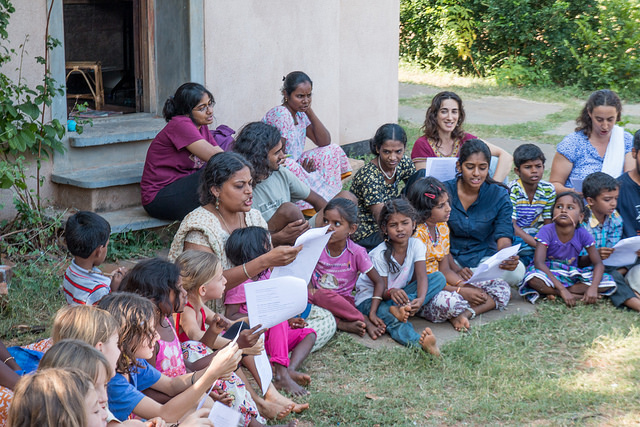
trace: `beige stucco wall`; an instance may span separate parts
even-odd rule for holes
[[[44,40],[46,17],[46,0],[20,0],[12,2],[16,10],[10,18],[8,29],[9,39],[9,47],[14,49],[19,53],[24,43],[25,51],[22,61],[22,77],[27,84],[32,87],[42,83],[43,73],[43,66],[34,61],[36,56],[44,56]],[[15,213],[12,201],[13,196],[11,190],[0,190],[0,204],[4,205],[0,213],[0,219],[11,218]],[[16,69],[20,66],[18,55],[12,62],[1,68],[2,73],[17,81],[19,73]],[[41,190],[41,195],[45,200],[52,197],[52,184],[47,180]],[[52,162],[43,161],[41,171],[42,175],[48,178],[52,170]],[[35,170],[33,166],[27,175],[35,175]],[[30,183],[31,188],[35,188],[35,180],[31,178]],[[47,120],[50,120],[51,115],[47,113]],[[32,163],[34,159],[26,159]]]
[[[205,83],[216,98],[215,115],[218,123],[225,123],[237,129],[246,122],[258,120],[271,108],[281,102],[280,90],[283,76],[293,70],[304,70],[314,82],[313,106],[316,113],[330,131],[334,142],[344,144],[370,138],[380,124],[397,120],[397,77],[399,0],[318,0],[299,2],[280,0],[247,0],[239,2],[234,0],[207,0],[205,4]]]

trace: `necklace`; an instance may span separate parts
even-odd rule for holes
[[[229,227],[224,218],[218,209],[216,207],[216,212],[218,216],[222,222],[223,225],[226,229],[229,234],[233,233],[232,232],[231,228]],[[240,213],[238,211],[239,221],[239,227],[242,227],[242,218]]]
[[[398,166],[395,167],[391,175],[390,176],[384,171],[380,165],[380,162],[378,158],[378,167],[381,172],[386,179],[390,181],[395,177],[397,169]]]

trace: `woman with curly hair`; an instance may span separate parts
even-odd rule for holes
[[[417,170],[425,169],[427,158],[432,157],[457,157],[461,146],[467,141],[478,137],[463,131],[463,125],[465,118],[465,113],[461,98],[454,92],[445,91],[436,94],[426,112],[425,120],[422,129],[424,135],[417,139],[412,150],[411,157]],[[485,142],[490,149],[492,160],[490,175],[497,181],[502,182],[507,176],[511,168],[512,156],[502,149],[494,145]],[[497,165],[493,165],[497,157]]]
[[[302,213],[295,202],[303,200],[310,204],[320,215],[327,202],[317,193],[295,175],[287,167],[281,167],[285,160],[284,143],[279,130],[275,127],[261,122],[253,122],[244,126],[239,133],[233,148],[234,152],[242,155],[253,167],[253,177],[255,185],[253,192],[253,206],[260,212],[267,223],[274,245],[285,244],[293,244],[298,236],[308,229],[310,225],[314,227],[317,214],[307,224]],[[340,192],[337,197],[348,197],[347,192]]]

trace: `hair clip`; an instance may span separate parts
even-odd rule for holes
[[[282,81],[285,81],[286,80],[286,76],[283,76],[282,79]]]
[[[435,199],[435,195],[431,193],[424,193],[425,196],[431,199]]]

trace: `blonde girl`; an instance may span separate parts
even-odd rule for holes
[[[206,369],[182,376],[171,378],[163,375],[145,360],[152,357],[158,336],[156,329],[158,315],[152,302],[141,296],[125,292],[118,292],[107,295],[98,305],[112,314],[119,326],[119,337],[118,344],[121,354],[117,361],[116,375],[108,384],[109,405],[112,412],[120,420],[128,418],[132,413],[142,418],[148,418],[159,416],[168,422],[176,422],[189,412],[194,409],[203,395],[218,378],[228,376],[237,367],[241,353],[236,344],[230,345],[219,351]],[[161,392],[172,397],[166,403],[160,404],[142,393],[146,388]]]
[[[9,411],[8,425],[14,427],[101,427],[106,426],[106,412],[99,406],[97,394],[89,377],[78,369],[66,369],[52,368],[38,371],[22,378],[16,387],[12,404]]]
[[[204,355],[207,350],[197,350],[198,346],[194,345],[194,341],[198,341],[210,348],[217,345],[216,340],[227,341],[218,335],[230,322],[223,316],[212,311],[205,303],[221,299],[225,290],[226,279],[223,275],[222,265],[219,258],[214,253],[186,250],[176,260],[176,264],[180,267],[183,287],[187,292],[187,301],[183,312],[177,319],[179,338],[190,357],[194,357],[194,353],[200,352]],[[308,404],[298,404],[280,394],[271,383],[263,399],[248,383],[241,370],[236,372],[247,386],[247,388],[258,407],[260,414],[269,419],[282,419],[291,412],[302,412],[308,408]],[[251,357],[244,357],[243,362],[255,378],[259,378]]]

